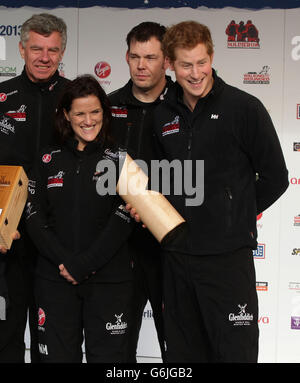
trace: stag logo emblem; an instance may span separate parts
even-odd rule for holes
[[[239,315],[244,315],[247,313],[245,311],[247,304],[241,305],[239,304],[238,306],[240,309]]]
[[[115,314],[116,320],[116,324],[121,324],[121,319],[123,315],[123,313],[119,315]]]

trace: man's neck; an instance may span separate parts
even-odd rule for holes
[[[141,102],[147,103],[151,103],[155,101],[160,95],[165,87],[166,83],[166,78],[164,77],[161,82],[160,81],[158,85],[153,88],[149,89],[139,88],[135,86],[135,84],[132,85],[132,92],[134,97]]]

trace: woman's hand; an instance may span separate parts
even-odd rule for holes
[[[62,276],[69,282],[73,284],[73,285],[77,285],[78,283],[71,275],[68,271],[64,266],[65,265],[61,264],[59,265],[60,275]]]

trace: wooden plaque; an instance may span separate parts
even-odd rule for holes
[[[28,179],[22,167],[20,166],[0,166],[0,245],[8,249],[10,249],[12,242],[12,235],[17,229],[27,198]]]

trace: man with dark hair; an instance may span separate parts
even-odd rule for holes
[[[41,147],[53,143],[54,139],[54,129],[53,124],[57,98],[67,80],[59,76],[58,67],[65,50],[67,38],[67,27],[63,20],[51,14],[44,13],[33,16],[22,24],[19,46],[20,55],[26,61],[22,74],[0,84],[0,92],[2,96],[0,106],[0,165],[22,165],[27,173],[30,169],[34,159]],[[29,319],[31,338],[31,362],[39,362],[39,356],[36,332],[38,326],[33,297],[32,274],[34,266],[36,250],[26,233],[22,220],[18,228],[22,238],[14,242],[10,250],[0,247],[0,284],[0,294],[2,307],[4,315],[0,323],[0,362],[12,362],[23,363],[25,352],[24,336],[27,319],[27,311],[30,306]]]
[[[166,28],[158,23],[150,22],[143,22],[132,29],[128,34],[126,39],[128,47],[126,54],[126,60],[128,64],[130,73],[130,79],[126,85],[109,95],[112,106],[113,126],[113,135],[117,142],[126,147],[131,156],[135,159],[144,160],[149,166],[151,159],[155,158],[153,143],[153,127],[151,121],[154,108],[160,103],[172,82],[169,76],[164,75],[167,67],[162,50],[161,44]],[[130,357],[129,362],[135,362],[138,341],[145,305],[149,299],[153,312],[153,316],[162,356],[164,360],[164,336],[162,318],[161,261],[159,245],[149,232],[141,227],[137,227],[130,241],[130,247],[134,260],[134,266],[135,288],[133,302],[133,324],[130,330],[131,332],[129,350]]]
[[[203,185],[204,195],[197,203],[190,199],[185,189],[181,194],[173,192],[166,198],[187,221],[187,232],[166,245],[163,252],[164,290],[164,313],[167,362],[203,363],[212,362],[258,362],[258,306],[253,251],[257,246],[256,216],[272,205],[285,191],[289,184],[288,173],[278,137],[268,112],[257,98],[224,82],[216,73],[212,67],[214,51],[211,35],[207,27],[194,21],[186,21],[169,27],[163,39],[163,49],[171,69],[175,72],[176,82],[169,90],[167,95],[154,112],[154,124],[155,134],[161,151],[160,158],[184,163],[184,180],[188,169],[195,189]],[[198,161],[204,161],[203,179],[199,179],[196,169]],[[176,119],[176,128],[169,134],[165,134],[167,128]],[[175,189],[173,180],[170,190]]]

